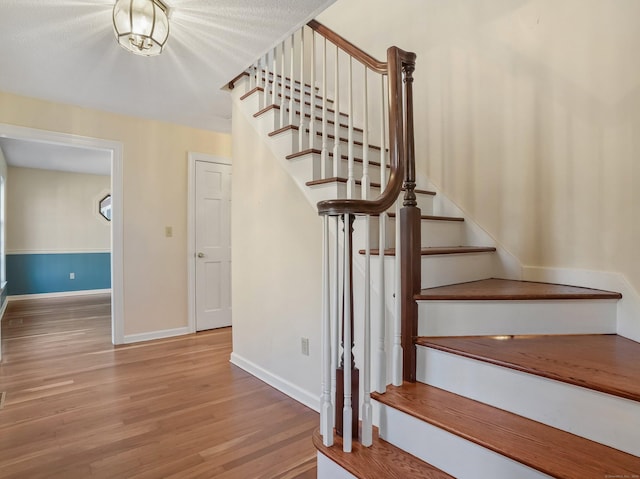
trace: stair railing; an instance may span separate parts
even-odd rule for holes
[[[377,290],[379,301],[375,308],[378,340],[375,346],[375,389],[383,393],[387,386],[385,252],[387,244],[388,209],[396,206],[395,313],[392,343],[392,382],[399,386],[404,378],[411,380],[411,353],[415,362],[414,330],[417,326],[417,306],[413,298],[420,286],[420,231],[419,227],[420,211],[416,206],[412,98],[412,75],[415,65],[415,54],[393,47],[387,49],[387,63],[378,61],[317,21],[312,21],[256,61],[250,70],[250,88],[263,89],[261,108],[279,110],[274,117],[274,130],[287,128],[297,130],[297,149],[320,157],[314,164],[314,184],[339,185],[346,198],[318,202],[318,212],[323,218],[323,273],[321,434],[326,447],[334,444],[334,429],[342,437],[344,452],[351,452],[353,438],[358,438],[358,417],[361,409],[360,442],[365,446],[372,445],[371,367],[372,331],[371,290],[372,220],[377,218],[378,230],[374,235],[378,252]],[[365,231],[362,365],[360,371],[356,368],[354,356],[353,231],[356,216],[363,225]],[[402,209],[397,199],[403,188],[405,195]],[[360,378],[363,393],[362,408],[359,403]],[[382,191],[375,197],[371,194],[374,188]],[[335,234],[332,240],[330,231],[333,227]]]

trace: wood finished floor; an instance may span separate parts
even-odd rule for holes
[[[117,347],[111,346],[109,295],[10,302],[2,322],[2,344],[3,360],[0,364],[0,393],[7,392],[0,414],[0,478],[158,478],[303,479],[316,477],[315,451],[311,436],[318,423],[318,414],[229,363],[231,328],[168,339]]]

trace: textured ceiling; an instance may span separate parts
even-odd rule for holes
[[[230,131],[231,102],[228,93],[220,90],[223,86],[268,49],[336,0],[170,0],[166,2],[172,10],[170,24],[171,32],[165,51],[158,57],[141,57],[127,52],[116,43],[111,18],[114,0],[0,0],[0,90],[53,101],[217,131]]]

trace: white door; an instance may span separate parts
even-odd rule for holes
[[[195,287],[196,331],[231,326],[231,252],[230,229],[231,185],[231,165],[196,161],[195,168]]]

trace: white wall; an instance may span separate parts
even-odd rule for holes
[[[104,176],[27,168],[9,167],[8,172],[10,179],[7,189],[7,253],[82,252],[110,252],[110,223],[98,214],[98,203],[110,190],[110,176]]]
[[[320,217],[276,159],[245,117],[234,108],[232,129],[233,133],[232,228],[233,247],[232,254],[233,361],[294,397],[315,408],[320,392],[320,371],[321,277],[322,225]],[[301,337],[310,338],[310,356],[301,355]]]
[[[640,2],[633,0],[490,0],[415,1],[354,0],[336,3],[319,16],[319,20],[378,58],[384,59],[386,48],[393,45],[416,52],[415,95],[416,146],[419,180],[429,179],[527,266],[608,271],[622,273],[637,292],[640,288],[640,229],[635,212],[640,204],[640,134],[640,63],[634,60],[640,40]]]
[[[0,92],[0,123],[120,142],[123,146],[123,216],[124,335],[134,337],[140,334],[187,328],[187,156],[190,151],[213,155],[230,157],[230,135],[56,103]],[[164,235],[166,226],[173,226],[173,235],[170,239]]]

